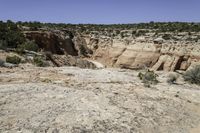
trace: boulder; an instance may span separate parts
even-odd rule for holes
[[[3,67],[11,68],[16,67],[19,65],[15,64],[5,62],[3,65]]]
[[[0,67],[3,67],[5,62],[6,61],[4,61],[0,59]]]

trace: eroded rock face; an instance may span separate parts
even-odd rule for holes
[[[60,35],[58,35],[52,32],[46,31],[27,31],[29,32],[24,32],[27,38],[31,40],[35,40],[35,41],[39,46],[39,47],[45,51],[49,51],[53,53],[54,54],[59,54],[61,55],[66,53],[67,54],[71,55],[76,56],[78,55],[78,51],[76,50],[73,42],[71,38],[67,37],[65,38]]]
[[[107,66],[111,67],[115,67],[131,69],[140,69],[148,67],[154,70],[174,71],[177,70],[186,70],[192,66],[200,64],[200,44],[192,42],[181,41],[181,39],[178,41],[166,40],[161,37],[156,38],[151,35],[146,36],[134,37],[129,36],[124,38],[118,37],[113,37],[101,36],[95,37],[89,36],[85,37],[78,33],[71,35],[62,31],[29,31],[25,32],[28,39],[35,40],[39,47],[46,51],[50,51],[54,54],[63,55],[67,55],[83,57],[89,57],[93,54],[92,58],[102,63]],[[181,37],[184,38],[185,34]]]
[[[105,44],[98,43],[99,48],[96,51],[93,58],[107,65],[108,66],[124,68],[133,69],[141,69],[147,67],[151,68],[154,70],[175,71],[176,70],[186,70],[191,66],[195,65],[200,64],[200,45],[198,44],[182,42],[169,42],[159,38],[160,39],[150,40],[152,41],[147,40],[135,39],[133,38],[128,40],[122,39],[114,39],[110,45],[106,46],[105,45]],[[104,42],[108,42],[107,40]],[[102,42],[102,39],[101,41],[98,42]]]
[[[24,33],[28,39],[33,40],[39,45],[39,47],[45,51],[49,51],[53,54],[65,55],[78,56],[87,56],[90,54],[92,54],[92,52],[87,46],[87,44],[84,38],[83,38],[79,35],[73,36],[71,32],[71,34],[61,31],[25,31]]]
[[[73,41],[75,45],[75,49],[78,51],[78,55],[83,56],[88,56],[88,55],[93,53],[92,50],[91,50],[87,47],[87,43],[85,39],[79,35],[76,35],[73,39]]]
[[[38,44],[39,48],[43,49],[43,51],[46,51],[46,56],[52,61],[54,65],[59,67],[62,66],[76,66],[82,68],[96,68],[96,67],[93,63],[83,59],[80,57],[89,57],[90,54],[92,54],[92,52],[87,46],[87,44],[84,38],[83,38],[79,35],[78,34],[75,36],[69,34],[61,31],[26,31],[24,33],[28,39],[33,40]]]
[[[93,63],[87,60],[72,56],[68,55],[67,56],[65,55],[54,55],[56,54],[49,56],[49,58],[54,64],[55,65],[59,67],[64,66],[76,66],[82,68],[86,68],[95,69],[96,67],[97,66]]]

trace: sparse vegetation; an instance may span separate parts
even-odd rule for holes
[[[27,41],[22,44],[18,46],[19,51],[27,50],[32,51],[33,51],[37,52],[39,49],[38,45],[33,41]]]
[[[192,84],[195,84],[200,85],[200,65],[197,66],[190,70],[186,71],[186,72],[183,76],[184,80]]]
[[[21,62],[21,58],[15,55],[13,56],[7,56],[6,58],[6,62],[14,64],[19,64]]]
[[[153,71],[148,70],[144,73],[141,73],[141,71],[138,75],[138,76],[140,79],[141,81],[142,79],[142,83],[143,82],[145,87],[151,87],[151,85],[154,85],[158,83],[159,81],[157,79],[158,75]]]
[[[76,31],[80,33],[89,34],[103,33],[107,35],[108,36],[116,36],[120,35],[122,38],[126,37],[126,33],[122,33],[119,31],[128,30],[132,30],[132,36],[136,36],[136,37],[144,35],[149,32],[151,31],[156,33],[156,34],[168,32],[174,33],[181,32],[187,32],[191,34],[193,32],[200,32],[200,23],[196,23],[176,22],[152,22],[148,23],[130,24],[114,24],[110,25],[96,24],[66,24],[62,23],[58,24],[52,23],[28,22],[18,22],[16,23],[9,20],[6,22],[0,21],[0,49],[22,47],[18,45],[24,45],[31,42],[27,41],[25,37],[21,31],[25,27],[31,30],[38,30],[42,28],[45,29],[54,29],[56,30],[63,29],[70,31]],[[172,39],[176,39],[177,38],[172,38],[174,37],[167,33],[162,37],[166,40]],[[198,37],[197,39],[191,39],[198,42]],[[69,38],[73,38],[72,33]],[[191,40],[190,38],[188,39]]]
[[[0,49],[6,49],[8,45],[6,41],[4,40],[0,40]]]
[[[46,67],[47,65],[43,58],[39,56],[35,56],[33,60],[35,65],[39,67]]]
[[[3,48],[16,48],[18,45],[23,43],[24,41],[25,43],[25,38],[24,36],[19,29],[17,25],[13,22],[8,20],[9,21],[5,22],[0,21],[0,46],[1,50]]]

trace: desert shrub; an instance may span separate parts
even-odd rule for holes
[[[187,71],[186,72],[183,76],[184,80],[192,84],[196,84],[200,85],[200,65],[199,65],[195,67],[194,68]]]
[[[6,41],[4,40],[0,40],[0,49],[6,49],[8,45]]]
[[[17,57],[19,56],[13,55],[15,56],[7,56],[6,58],[6,62],[14,64],[19,64],[21,62],[21,58]]]
[[[171,35],[169,34],[165,34],[161,37],[166,40],[170,40],[171,39]]]
[[[33,51],[37,52],[39,48],[37,44],[33,41],[27,41],[22,44],[18,46],[19,51],[30,50],[28,51]]]
[[[145,35],[145,33],[148,31],[142,30],[138,30],[135,34],[136,38],[137,37]]]
[[[157,77],[159,76],[153,71],[148,70],[144,73],[141,73],[141,71],[138,75],[138,76],[140,79],[141,81],[142,79],[142,83],[143,82],[145,87],[151,87],[149,86],[154,85],[158,83]]]
[[[171,84],[175,84],[179,76],[176,74],[169,74],[168,76],[167,83]]]
[[[120,33],[121,38],[124,38],[125,37],[123,32]]]
[[[9,20],[10,21],[4,22],[1,21],[0,24],[0,40],[3,40],[5,45],[6,42],[6,48],[15,48],[20,44],[21,44],[25,41],[25,37],[24,36],[20,31],[17,25],[18,24],[16,24],[13,22]]]
[[[47,65],[47,64],[42,57],[38,56],[35,56],[33,59],[35,65],[39,67],[46,67]]]

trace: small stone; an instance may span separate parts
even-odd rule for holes
[[[179,97],[180,96],[176,94],[175,97]]]

